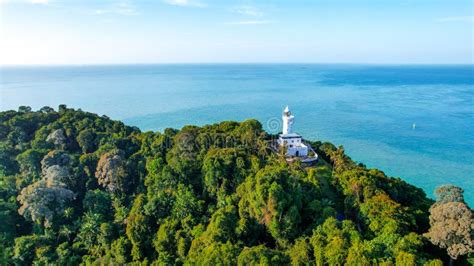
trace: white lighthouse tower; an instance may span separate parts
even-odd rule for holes
[[[278,144],[283,147],[286,147],[287,151],[286,155],[289,156],[304,157],[308,156],[308,147],[302,142],[302,138],[299,134],[293,133],[294,116],[291,113],[287,105],[283,112],[282,117],[283,126],[282,130],[282,134],[279,135]]]
[[[292,133],[292,126],[294,122],[294,117],[289,110],[289,108],[287,105],[283,112],[282,118],[283,124],[283,128],[282,132],[283,134],[287,134]]]

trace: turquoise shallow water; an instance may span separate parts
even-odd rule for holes
[[[399,176],[411,183],[421,187],[431,196],[434,188],[440,184],[451,183],[464,187],[467,201],[474,206],[474,66],[414,66],[263,64],[241,65],[208,65],[134,65],[112,66],[2,67],[0,74],[0,110],[17,109],[19,105],[31,105],[35,110],[45,105],[56,107],[63,102],[71,107],[107,115],[112,118],[122,120],[143,130],[161,130],[167,127],[179,128],[186,124],[203,124],[226,120],[259,119],[267,130],[275,133],[279,130],[281,110],[288,103],[296,117],[295,130],[308,139],[328,140],[338,145],[342,144],[355,160],[380,169],[393,176]]]

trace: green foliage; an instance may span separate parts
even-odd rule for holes
[[[37,255],[37,251],[45,244],[45,237],[34,235],[26,236],[18,237],[15,239],[13,257],[14,261],[18,264],[23,265],[31,265],[35,259]]]
[[[124,237],[120,237],[112,242],[111,247],[111,253],[115,260],[118,264],[123,264],[128,261],[129,261],[130,253],[131,248],[130,247],[131,245],[129,240]]]
[[[0,265],[9,265],[13,264],[13,259],[12,261],[13,253],[12,246],[11,248],[6,238],[0,234]]]
[[[290,261],[287,255],[280,251],[267,248],[263,244],[258,246],[250,247],[245,247],[239,255],[238,258],[238,266],[251,265],[288,265]]]
[[[81,222],[81,227],[77,236],[78,239],[85,249],[91,251],[91,253],[97,254],[98,244],[98,239],[100,232],[101,219],[100,215],[92,212],[86,212]]]
[[[344,153],[344,148],[321,142],[309,142],[321,158],[315,166],[305,166],[298,162],[289,164],[270,149],[271,138],[256,119],[239,122],[226,121],[201,127],[186,126],[180,130],[166,129],[162,132],[141,132],[118,121],[61,105],[57,111],[46,106],[35,112],[25,105],[17,111],[0,112],[0,265],[289,265],[441,265],[447,257],[421,236],[431,226],[427,238],[464,264],[472,238],[472,212],[462,199],[462,189],[452,186],[444,186],[437,190],[438,202],[430,209],[432,202],[421,189],[412,186],[398,178],[390,178],[380,171],[357,164]]]
[[[78,144],[81,148],[84,154],[92,151],[96,148],[97,142],[97,136],[94,130],[92,129],[85,129],[79,133],[76,139]]]
[[[316,228],[313,232],[310,242],[313,247],[315,260],[318,265],[324,264],[335,265],[343,265],[348,255],[348,251],[353,241],[357,243],[357,242],[360,237],[358,233],[349,221],[348,221],[343,224],[339,222],[333,217],[327,219],[324,223]]]
[[[11,241],[13,239],[17,236],[17,224],[21,224],[21,219],[17,212],[17,204],[10,202],[6,202],[0,198],[0,242],[6,244],[7,241]]]
[[[107,192],[98,189],[87,191],[83,200],[84,211],[94,213],[99,215],[103,219],[110,217],[112,213],[112,204],[111,195]]]
[[[313,261],[309,243],[308,244],[308,240],[304,238],[301,238],[296,240],[293,246],[289,249],[288,254],[291,259],[291,265],[312,265],[311,261]]]
[[[284,246],[300,232],[301,214],[303,206],[303,193],[300,181],[294,176],[292,176],[287,168],[282,166],[267,166],[256,174],[248,177],[245,182],[239,188],[238,193],[241,198],[239,205],[240,212],[249,214],[249,216],[267,227],[270,233],[280,245]]]
[[[17,161],[20,168],[20,172],[23,178],[22,182],[29,183],[39,180],[41,173],[41,165],[40,163],[45,154],[37,150],[30,149],[25,151],[26,152],[21,153],[16,157],[16,161]]]
[[[136,197],[132,208],[127,219],[126,233],[132,244],[132,256],[134,260],[139,260],[145,258],[150,248],[151,244],[151,227],[149,223],[149,218],[144,212],[144,207],[146,199],[144,195],[142,193]]]
[[[211,149],[204,158],[203,167],[205,187],[211,196],[217,196],[219,205],[223,203],[225,197],[234,193],[237,187],[246,177],[249,167],[244,150],[232,148],[224,148],[222,149]]]
[[[401,232],[404,228],[401,226],[407,226],[403,223],[409,218],[405,218],[406,213],[401,205],[391,199],[388,195],[384,194],[380,194],[372,197],[365,201],[361,206],[361,213],[366,217],[368,226],[371,231],[375,234],[384,233],[382,232],[393,233]]]
[[[237,265],[237,257],[239,254],[240,249],[236,246],[229,242],[223,243],[217,242],[212,243],[197,254],[192,252],[185,264],[188,265]]]
[[[155,239],[153,240],[153,244],[157,253],[161,256],[165,254],[169,257],[174,254],[177,249],[177,244],[175,235],[177,230],[178,222],[172,219],[167,219],[160,226],[156,235]]]

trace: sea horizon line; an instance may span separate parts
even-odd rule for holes
[[[338,66],[336,65],[373,66],[474,66],[474,62],[472,63],[401,63],[374,63],[368,62],[364,63],[354,62],[160,62],[158,63],[76,63],[70,63],[64,64],[60,63],[56,64],[0,64],[0,68],[21,67],[74,67],[97,66],[158,66],[187,65],[333,65]]]

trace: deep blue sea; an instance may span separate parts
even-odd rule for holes
[[[46,67],[2,67],[0,74],[0,110],[17,109],[19,105],[28,105],[36,109],[46,105],[56,107],[63,103],[71,107],[106,115],[145,130],[162,130],[167,127],[179,128],[187,124],[201,125],[226,120],[242,120],[253,117],[259,119],[266,129],[274,133],[280,130],[278,121],[285,105],[289,105],[296,118],[294,128],[307,139],[326,140],[345,147],[348,154],[355,160],[380,169],[392,176],[398,176],[409,182],[422,188],[431,196],[435,187],[441,184],[452,183],[465,188],[465,196],[470,205],[474,207],[474,65],[452,66],[422,65],[418,66],[277,64],[191,64],[183,65],[64,66]]]

